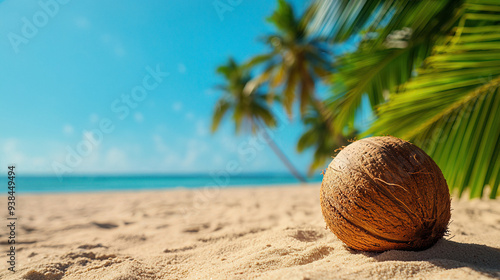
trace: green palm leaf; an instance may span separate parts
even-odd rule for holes
[[[231,105],[229,101],[225,99],[221,99],[217,102],[212,119],[212,122],[211,131],[214,132],[218,129],[221,121],[228,111],[230,109]]]
[[[444,1],[435,1],[431,0],[423,1],[391,0],[317,0],[309,11],[309,22],[307,30],[309,34],[316,34],[328,38],[334,43],[343,42],[355,35],[360,35],[367,39],[372,37],[374,31],[377,35],[373,41],[377,45],[381,45],[393,31],[400,30],[405,27],[409,27],[420,37],[435,27],[442,28],[450,28],[442,23],[453,19],[457,13],[456,8],[460,6],[461,2],[456,0]]]
[[[324,120],[320,113],[311,106],[305,115],[303,121],[306,128],[305,132],[301,136],[297,144],[297,151],[302,152],[308,149],[314,149],[314,156],[309,168],[308,174],[311,176],[316,169],[324,168],[326,162],[330,160],[334,154],[334,149],[346,144],[344,137],[339,137],[341,133],[333,133],[329,122]]]
[[[414,69],[420,66],[422,62],[429,54],[435,43],[439,43],[442,38],[442,34],[446,34],[458,19],[458,1],[366,1],[359,0],[351,1],[336,0],[336,1],[319,0],[312,10],[314,14],[308,29],[310,33],[323,35],[329,37],[334,44],[344,41],[353,36],[360,36],[361,40],[358,50],[352,53],[344,55],[338,58],[334,65],[335,71],[330,79],[332,86],[333,95],[327,101],[328,106],[334,114],[336,129],[353,128],[356,109],[360,106],[362,96],[366,94],[373,107],[385,102],[384,92],[394,91],[398,85],[407,81],[412,77]]]
[[[239,65],[231,57],[227,63],[217,68],[217,72],[225,78],[225,83],[216,87],[224,93],[217,103],[212,118],[212,133],[217,130],[222,120],[227,114],[231,114],[231,117],[235,125],[235,130],[238,134],[242,128],[247,128],[255,133],[258,128],[260,122],[272,128],[276,126],[276,119],[272,113],[267,101],[269,98],[267,94],[261,92],[255,87],[247,93],[244,89],[248,87],[248,83],[252,80],[249,69],[244,65]]]
[[[411,78],[413,68],[421,62],[428,52],[429,44],[423,44],[405,49],[383,49],[375,51],[362,51],[351,54],[348,54],[340,59],[337,68],[338,72],[331,76],[333,95],[326,101],[328,106],[336,117],[336,125],[339,129],[346,126],[350,128],[354,126],[355,111],[359,108],[363,94],[367,94],[372,106],[375,106],[384,102],[389,91],[394,90],[397,86]]]
[[[470,197],[482,197],[485,186],[490,185],[490,198],[496,197],[500,180],[500,30],[498,24],[500,20],[500,3],[496,2],[475,0],[465,2],[462,9],[462,15],[458,25],[454,28],[452,36],[447,37],[443,44],[435,46],[433,54],[425,60],[424,66],[418,71],[418,75],[401,87],[398,93],[391,95],[389,102],[381,105],[378,111],[379,118],[367,133],[390,134],[411,140],[426,150],[434,159],[441,168],[452,191],[457,191],[460,195],[470,187]]]
[[[315,95],[316,82],[324,78],[331,71],[330,53],[324,41],[318,36],[307,36],[305,30],[308,12],[302,16],[297,16],[290,4],[283,0],[278,0],[278,7],[267,20],[275,26],[276,34],[269,35],[264,38],[264,42],[268,45],[269,49],[268,53],[254,57],[245,65],[253,67],[263,64],[263,69],[255,79],[247,85],[246,91],[248,92],[264,83],[268,83],[272,90],[277,91],[281,96],[282,104],[291,118],[293,105],[299,99],[301,117],[305,113],[307,105],[318,101]]]

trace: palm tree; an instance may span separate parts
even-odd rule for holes
[[[470,197],[482,197],[486,185],[491,187],[490,197],[495,199],[500,183],[500,27],[500,2],[488,0],[406,1],[317,0],[313,6],[309,32],[326,36],[335,44],[356,36],[361,39],[358,49],[339,58],[336,63],[336,72],[331,75],[332,93],[329,99],[330,109],[335,117],[335,124],[338,129],[352,126],[355,111],[359,108],[362,96],[366,95],[377,114],[377,119],[371,128],[360,135],[390,134],[413,141],[427,151],[442,169],[451,191],[458,190],[460,196],[466,189],[470,189]]]
[[[302,17],[296,17],[292,6],[284,0],[278,0],[278,7],[268,20],[276,29],[277,33],[266,36],[264,40],[270,49],[269,53],[257,56],[248,62],[248,67],[254,67],[263,63],[263,72],[250,82],[245,89],[247,93],[263,83],[268,83],[271,89],[276,90],[279,86],[282,90],[280,96],[284,107],[288,114],[292,116],[292,108],[295,100],[299,99],[300,114],[304,121],[306,126],[312,126],[312,129],[325,129],[321,134],[330,138],[313,137],[311,132],[305,133],[301,139],[308,139],[297,146],[298,151],[302,152],[309,148],[315,147],[315,157],[309,169],[310,176],[314,169],[324,164],[326,160],[333,155],[333,150],[346,142],[340,130],[332,127],[333,121],[332,117],[322,101],[316,94],[316,83],[325,78],[331,73],[331,54],[324,39],[318,36],[311,36],[306,33],[306,27],[311,13],[307,10]],[[318,122],[320,126],[313,125],[311,116],[305,116],[308,106],[311,112],[321,118]],[[324,145],[328,142],[337,145],[328,147]],[[312,142],[313,138],[317,142]]]
[[[274,13],[267,20],[273,24],[278,33],[264,37],[264,41],[270,48],[270,52],[262,55],[257,56],[250,61],[248,65],[253,67],[260,64],[264,64],[264,69],[259,76],[249,83],[246,90],[250,92],[256,87],[265,82],[269,82],[270,88],[282,87],[282,102],[288,114],[291,116],[292,112],[292,106],[298,94],[300,102],[300,112],[302,116],[305,112],[308,104],[312,105],[326,117],[327,112],[323,105],[315,95],[316,80],[326,77],[331,71],[331,62],[329,58],[329,52],[324,41],[318,37],[307,36],[305,29],[307,18],[296,18],[292,6],[283,0],[278,0],[278,6]]]
[[[217,130],[223,117],[232,111],[232,116],[235,126],[236,133],[240,132],[242,127],[246,128],[254,134],[258,132],[263,134],[268,143],[271,148],[290,171],[300,182],[307,182],[294,167],[287,157],[279,148],[272,138],[267,133],[266,127],[272,128],[276,126],[277,122],[267,102],[269,95],[258,91],[259,88],[255,88],[251,93],[244,92],[244,88],[251,79],[250,73],[246,67],[238,65],[231,57],[227,64],[219,67],[216,72],[225,78],[226,83],[218,87],[224,93],[217,103],[213,116],[212,127],[212,133]]]

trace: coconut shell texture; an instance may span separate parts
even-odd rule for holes
[[[350,248],[365,251],[382,251],[394,249],[409,250],[422,250],[431,246],[446,234],[451,214],[449,189],[440,169],[437,165],[423,150],[408,142],[392,136],[366,138],[352,143],[339,152],[330,164],[324,175],[320,193],[322,212],[327,225],[334,234]]]

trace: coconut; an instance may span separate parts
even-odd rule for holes
[[[366,138],[352,143],[340,151],[330,164],[324,174],[320,193],[322,213],[329,229],[350,248],[365,251],[382,251],[394,249],[409,250],[423,250],[434,244],[446,234],[451,214],[449,189],[440,169],[434,161],[423,150],[408,142],[392,136]]]

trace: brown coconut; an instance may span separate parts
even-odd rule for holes
[[[326,171],[322,182],[320,195],[322,212],[327,225],[333,233],[349,247],[353,249],[367,251],[383,251],[392,249],[413,250],[424,250],[436,243],[446,233],[450,217],[450,196],[446,181],[439,167],[423,150],[408,142],[392,136],[366,138],[355,142],[344,148],[333,160]]]

